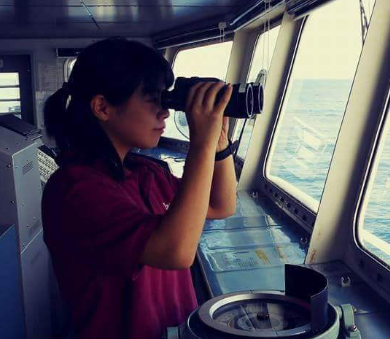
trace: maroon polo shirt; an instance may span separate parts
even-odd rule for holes
[[[190,270],[163,270],[140,264],[140,257],[152,232],[158,227],[164,214],[173,200],[180,181],[153,161],[132,155],[127,163],[128,168],[125,172],[125,180],[118,181],[113,179],[102,161],[97,161],[92,164],[70,162],[54,173],[45,187],[42,204],[44,239],[49,249],[59,284],[61,293],[71,312],[76,339],[160,339],[165,327],[179,325],[197,306]]]

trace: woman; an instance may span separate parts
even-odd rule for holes
[[[219,102],[215,102],[217,93],[224,87],[224,83],[201,83],[192,87],[188,96],[186,110],[190,131],[190,145],[182,180],[178,179],[150,160],[131,154],[132,148],[151,148],[157,146],[169,113],[160,106],[161,92],[172,85],[174,79],[172,71],[165,59],[152,49],[141,44],[123,39],[107,39],[87,47],[78,57],[67,84],[50,97],[45,106],[45,120],[48,133],[54,137],[61,152],[57,160],[60,168],[50,179],[45,188],[42,205],[44,238],[50,251],[62,295],[71,311],[74,335],[76,339],[119,338],[156,339],[161,337],[164,328],[180,324],[197,306],[189,268],[193,262],[205,218],[224,218],[235,212],[235,191],[236,185],[232,157],[215,162],[215,153],[228,147],[227,132],[228,121],[222,115],[231,95],[232,87],[228,86]]]

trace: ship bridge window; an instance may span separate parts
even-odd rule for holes
[[[180,77],[214,77],[222,80],[226,80],[227,71],[233,42],[231,41],[221,43],[193,48],[181,51],[176,56],[173,68],[175,78]],[[170,110],[170,117],[166,119],[166,131],[163,136],[165,137],[188,141],[188,127],[185,115],[183,112],[175,112],[174,110]]]
[[[361,208],[358,224],[358,239],[362,247],[381,260],[390,266],[390,203],[389,199],[390,181],[390,137],[389,128],[390,105],[388,105],[386,120],[381,137],[379,139],[376,152],[369,177],[365,195]]]
[[[357,0],[334,1],[315,11],[308,17],[303,30],[288,84],[267,162],[266,176],[279,187],[296,197],[313,211],[317,212],[335,145],[352,86],[363,43],[362,31],[361,2]],[[370,16],[366,15],[367,21]]]
[[[252,60],[248,77],[247,82],[255,82],[259,81],[265,85],[266,79],[271,62],[275,47],[280,28],[280,26],[277,26],[261,34],[258,38]],[[245,159],[257,114],[254,118],[246,120],[244,119],[237,119],[233,134],[233,140],[239,140],[239,147],[237,151],[237,156],[243,160]]]
[[[0,73],[0,114],[7,114],[11,113],[15,115],[21,119],[21,111],[20,92],[19,73],[3,72],[5,73]]]

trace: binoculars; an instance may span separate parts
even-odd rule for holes
[[[237,118],[252,118],[254,114],[258,114],[262,112],[263,108],[264,94],[263,85],[254,83],[246,83],[244,84],[234,84],[232,94],[228,104],[224,112],[225,116]],[[189,91],[192,86],[200,82],[217,82],[222,80],[215,78],[209,78],[193,77],[189,78],[181,77],[177,77],[173,90],[169,91],[163,91],[161,99],[161,104],[164,109],[173,109],[177,111],[184,111],[187,97]],[[222,97],[225,87],[217,94],[216,103]]]

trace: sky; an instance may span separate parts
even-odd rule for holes
[[[353,79],[362,48],[361,25],[360,8],[358,0],[340,0],[329,3],[313,13],[306,24],[294,67],[294,73],[296,78],[307,79]],[[370,2],[371,8],[375,0],[366,0],[367,6]]]

